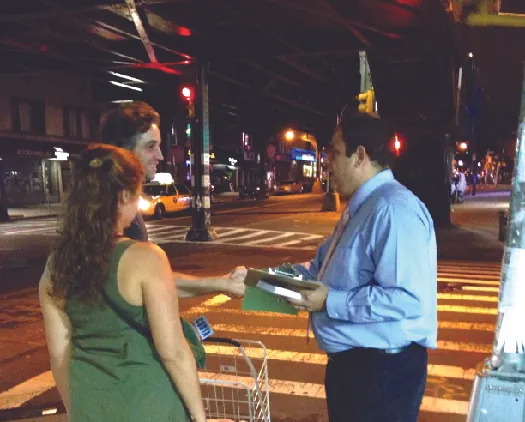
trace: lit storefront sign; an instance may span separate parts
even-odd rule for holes
[[[314,155],[310,154],[304,154],[300,155],[297,155],[296,160],[303,161],[315,161],[315,159]]]
[[[307,161],[311,162],[316,161],[316,151],[314,150],[310,150],[298,148],[293,148],[291,151],[291,158],[292,160],[303,161]]]

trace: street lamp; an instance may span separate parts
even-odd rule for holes
[[[287,140],[290,141],[294,139],[294,132],[292,130],[288,130],[285,135]]]
[[[464,150],[468,149],[468,145],[466,141],[465,143],[464,141],[459,143],[459,148],[460,150]]]

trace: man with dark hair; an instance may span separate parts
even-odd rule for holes
[[[100,134],[102,142],[110,144],[130,150],[140,159],[146,171],[146,179],[152,179],[155,175],[159,161],[164,159],[161,150],[160,119],[159,115],[149,104],[139,101],[135,101],[130,103],[126,103],[117,108],[108,111],[101,117]],[[214,293],[223,293],[233,297],[242,297],[244,293],[244,278],[247,270],[243,267],[237,267],[230,273],[221,277],[199,278],[179,273],[172,273],[176,282],[178,294],[181,298]],[[139,212],[133,222],[124,232],[124,236],[137,240],[148,241],[148,233],[141,214]]]
[[[321,282],[322,286],[312,291],[302,291],[303,299],[291,302],[299,309],[310,311],[311,322],[318,345],[328,354],[325,381],[329,422],[395,422],[416,422],[426,383],[427,347],[436,347],[437,331],[437,262],[436,241],[432,219],[422,202],[396,180],[388,166],[388,145],[392,134],[384,121],[365,114],[344,117],[334,132],[331,144],[330,165],[338,192],[351,198],[332,235],[321,246],[312,262],[294,266],[299,274]]]

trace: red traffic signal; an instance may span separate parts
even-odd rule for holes
[[[401,142],[396,134],[394,137],[394,149],[397,151],[395,152],[399,152],[401,148]]]
[[[395,155],[400,155],[400,154],[405,148],[404,142],[403,138],[396,133],[395,133],[393,137],[391,138],[391,142],[389,147],[389,151],[393,153],[395,153]]]
[[[193,87],[187,86],[183,86],[181,89],[181,93],[183,98],[188,101],[193,101],[194,97],[194,91]]]

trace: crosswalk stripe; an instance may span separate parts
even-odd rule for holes
[[[226,239],[222,239],[220,238],[216,241],[221,242],[228,243],[232,241],[237,241],[243,239],[247,239],[260,236],[266,235],[272,232],[262,231],[255,231],[253,232],[234,237],[229,237]],[[273,232],[276,233],[278,232]]]
[[[241,232],[245,230],[244,228],[231,228],[223,230],[222,229],[224,228],[219,228],[219,226],[216,230],[220,238],[222,238],[230,236],[237,233]]]
[[[255,245],[264,243],[277,241],[284,238],[289,237],[294,235],[294,233],[290,232],[286,232],[288,233],[283,233],[274,237],[256,240],[248,242],[247,245],[252,246],[250,245]]]
[[[438,279],[437,277],[438,282],[444,282],[451,283],[449,282],[464,284],[477,284],[489,286],[499,286],[501,282],[497,281],[491,281],[475,279],[468,279],[452,277],[442,277],[438,275]]]
[[[495,279],[499,279],[500,275],[500,270],[484,270],[478,269],[474,270],[474,269],[470,270],[461,268],[460,272],[463,276],[468,277],[472,275],[480,276]],[[456,274],[459,272],[455,270],[440,268],[438,266],[438,272],[442,274]]]
[[[19,407],[24,403],[54,387],[55,383],[51,371],[47,371],[36,376],[5,391],[0,394],[0,409],[7,409]]]
[[[454,265],[478,267],[496,266],[501,264],[501,262],[499,261],[479,261],[449,260],[441,260],[440,259],[439,264],[444,265]]]
[[[495,332],[495,324],[489,323],[467,322],[443,321],[438,321],[438,329],[466,330],[469,331],[480,331]]]
[[[452,300],[479,301],[497,303],[498,301],[498,296],[493,296],[471,295],[467,294],[447,293],[438,293],[438,299],[447,300]]]
[[[490,292],[499,293],[499,287],[495,287],[477,286],[462,286],[462,290],[467,291],[473,291],[486,292]]]
[[[231,299],[231,298],[226,295],[222,294],[218,294],[213,297],[209,299],[208,299],[202,303],[202,306],[209,307],[216,307],[221,305],[233,299]]]
[[[465,415],[468,413],[469,401],[464,401],[448,399],[436,397],[432,397],[424,396],[420,407],[420,411],[431,413],[441,413],[456,414]]]
[[[494,276],[483,274],[475,273],[477,274],[472,274],[472,277],[476,277],[477,280],[494,281],[499,281],[500,278],[498,273],[498,276]],[[439,276],[442,277],[457,277],[458,275],[457,273],[453,272],[438,272]],[[471,276],[464,273],[462,273],[460,278],[461,278],[468,281],[471,280]]]
[[[442,305],[438,304],[437,307],[438,312],[445,312],[464,313],[471,314],[494,315],[498,315],[498,308],[492,308],[472,307],[456,305]]]

